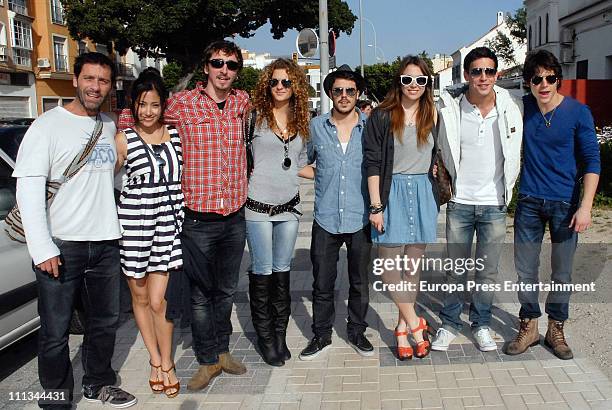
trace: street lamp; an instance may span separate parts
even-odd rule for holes
[[[378,57],[377,52],[380,51],[382,58],[383,61],[386,61],[386,58],[382,48],[372,44],[368,44],[368,47],[373,47],[375,52],[375,56],[377,61],[381,60],[382,59]]]
[[[372,22],[368,19],[364,17],[363,16],[363,21],[364,21],[370,24],[371,27],[374,35],[374,48],[376,61],[378,58],[376,54],[376,50],[378,49],[377,42],[377,34],[374,26]],[[373,45],[368,45],[368,47],[371,47]]]

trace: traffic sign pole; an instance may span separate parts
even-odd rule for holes
[[[324,81],[329,72],[329,68],[328,27],[328,17],[327,0],[319,0],[319,29],[320,51],[320,78],[321,90],[320,94],[321,108],[321,114],[329,113],[329,100],[323,88]]]

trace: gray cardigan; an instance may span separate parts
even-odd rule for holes
[[[364,161],[367,176],[380,176],[380,183],[379,188],[382,206],[386,207],[388,200],[391,186],[393,166],[395,139],[392,132],[391,125],[390,113],[377,108],[373,110],[366,124],[364,132]],[[438,128],[437,126],[432,129],[432,133],[434,138],[434,146],[432,154],[432,159],[428,174],[431,183],[433,188],[433,193],[439,210],[439,204],[437,184],[433,176],[433,167],[438,149]]]

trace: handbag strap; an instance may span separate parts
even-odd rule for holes
[[[87,143],[80,153],[76,155],[62,175],[61,183],[65,183],[73,177],[83,168],[90,158],[103,130],[103,122],[99,113],[97,113],[94,129]]]
[[[253,138],[257,115],[257,110],[253,109],[248,112],[247,118],[244,124],[244,140],[245,146],[249,146],[252,142]]]

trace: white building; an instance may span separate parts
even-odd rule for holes
[[[452,76],[453,72],[453,68],[451,64],[451,66],[437,72],[434,76],[434,86],[433,90],[435,100],[439,97],[442,90],[453,85],[453,80]]]
[[[141,58],[131,49],[128,50],[125,56],[120,56],[116,53],[115,55],[117,71],[116,90],[116,97],[114,109],[119,108],[124,108],[128,102],[126,97],[130,90],[131,85],[141,72],[149,67],[153,67],[163,74],[163,69],[167,63],[165,58],[156,59],[152,58]],[[100,51],[104,52],[105,50]]]
[[[242,50],[243,64],[244,67],[251,67],[256,68],[261,70],[262,69],[269,64],[278,58],[270,55],[272,54],[268,53],[257,54],[246,50]]]
[[[612,79],[612,0],[527,0],[525,4],[527,13],[527,43],[529,49],[546,49],[557,56],[562,65],[564,79]]]
[[[464,46],[455,51],[452,55],[453,62],[452,77],[453,84],[459,84],[464,82],[464,71],[463,62],[466,55],[473,49],[477,47],[486,46],[487,41],[494,39],[500,32],[507,36],[512,42],[514,53],[515,63],[506,63],[500,57],[498,63],[498,70],[502,71],[513,67],[524,62],[527,50],[527,45],[520,42],[510,35],[510,30],[506,21],[505,14],[498,10],[496,18],[496,23],[489,31],[472,43]]]

